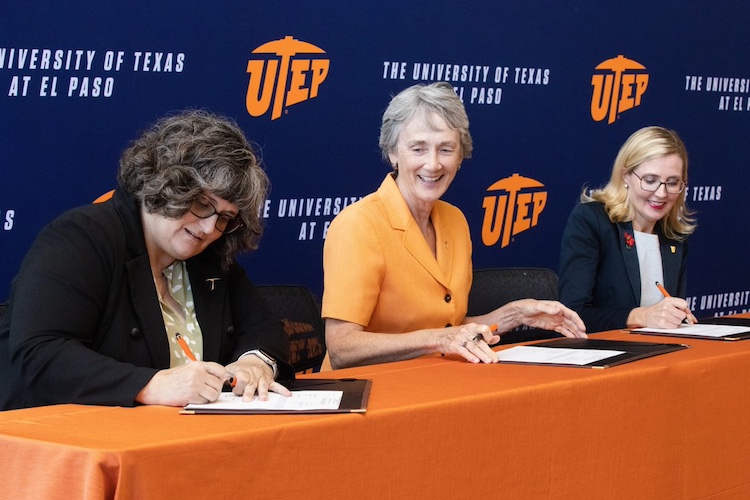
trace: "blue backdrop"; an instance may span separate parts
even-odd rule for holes
[[[389,168],[381,161],[377,143],[380,118],[392,94],[417,82],[450,81],[466,104],[476,148],[445,197],[464,211],[472,228],[475,267],[530,266],[557,268],[560,235],[583,185],[604,185],[618,148],[633,131],[645,125],[664,125],[681,133],[691,155],[687,204],[697,212],[699,227],[690,242],[688,294],[697,316],[747,311],[750,295],[750,268],[744,259],[748,242],[744,196],[750,175],[746,162],[750,153],[750,4],[671,1],[594,2],[545,0],[424,1],[220,2],[77,2],[71,6],[47,0],[6,4],[0,20],[0,302],[5,298],[23,256],[41,227],[67,208],[88,203],[113,187],[119,154],[140,130],[168,112],[196,106],[233,117],[258,146],[273,186],[264,214],[267,226],[259,252],[240,258],[256,283],[300,283],[322,293],[322,251],[325,229],[340,208],[376,189]],[[489,208],[511,204],[499,214]]]

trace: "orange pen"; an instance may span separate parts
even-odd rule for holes
[[[176,333],[175,336],[178,342],[186,356],[192,361],[197,361],[197,359],[190,349],[187,343],[180,333]],[[237,382],[235,377],[231,376],[227,379],[227,383],[232,387],[235,387]]]
[[[657,280],[655,283],[657,287],[665,298],[667,298],[671,297],[671,296],[665,288]],[[687,317],[683,319],[682,323],[685,324],[691,324]]]
[[[671,297],[671,296],[665,288],[657,281],[655,283],[657,287],[663,295],[663,296],[667,298]]]
[[[188,358],[192,361],[197,361],[195,355],[193,354],[185,340],[179,332],[175,336],[183,351]]]

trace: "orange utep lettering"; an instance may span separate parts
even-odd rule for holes
[[[591,116],[596,121],[602,121],[609,114],[608,124],[615,122],[618,112],[627,110],[639,105],[648,85],[649,75],[641,73],[625,73],[630,70],[646,70],[644,66],[637,62],[619,55],[615,58],[609,59],[598,65],[595,69],[600,70],[609,70],[613,73],[605,75],[601,74],[592,76],[591,82],[593,89],[591,105]]]
[[[293,57],[300,53],[325,54],[323,50],[312,44],[286,36],[285,38],[265,43],[254,50],[253,54],[274,54],[280,58],[276,60],[268,60],[267,68],[263,60],[252,60],[248,62],[247,71],[250,76],[246,99],[246,109],[251,116],[259,116],[267,112],[273,100],[271,119],[274,120],[280,117],[284,108],[317,97],[320,84],[327,78],[330,61],[323,59],[297,59]],[[262,92],[260,92],[261,80],[264,80]]]
[[[265,62],[261,60],[248,60],[247,73],[251,74],[246,95],[246,109],[251,116],[261,116],[267,112],[270,106],[275,78],[267,77],[264,82],[262,93],[260,91],[260,83],[263,77]],[[267,75],[275,75],[278,67],[278,61],[271,59],[268,63]]]
[[[520,192],[525,189],[545,187],[541,182],[514,174],[509,177],[496,182],[486,190],[489,191],[505,191],[507,195],[500,195],[486,196],[483,201],[483,207],[485,211],[482,228],[482,241],[487,246],[493,246],[501,239],[501,248],[506,247],[510,242],[511,237],[529,229],[538,224],[539,215],[546,205],[547,197],[547,191],[527,192]]]

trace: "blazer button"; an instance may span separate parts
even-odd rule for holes
[[[131,339],[136,340],[141,337],[141,332],[139,328],[135,327],[131,329],[130,334]]]
[[[232,334],[234,330],[233,325],[231,325],[227,327],[227,334],[231,335]]]
[[[446,294],[444,298],[444,299],[446,303],[450,303],[452,298],[450,294]]]

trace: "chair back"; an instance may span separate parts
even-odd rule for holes
[[[291,355],[291,362],[296,372],[318,371],[326,353],[325,342],[324,323],[321,317],[319,301],[312,291],[302,285],[260,285],[255,287],[268,303],[275,316],[280,319],[290,341]]]
[[[512,301],[527,298],[532,298],[542,300],[558,300],[558,279],[556,273],[550,269],[544,268],[530,268],[508,267],[499,268],[478,269],[474,271],[472,287],[470,291],[468,305],[468,316],[475,316],[485,314]],[[559,337],[557,333],[544,330],[524,328],[518,328],[510,332],[504,333],[501,337],[501,344],[548,338]]]

